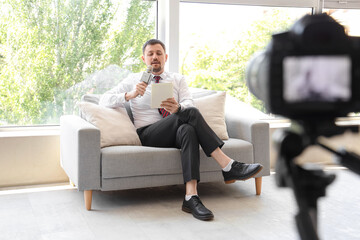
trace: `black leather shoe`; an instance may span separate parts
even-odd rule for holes
[[[263,167],[262,165],[257,163],[255,164],[247,164],[234,161],[232,165],[231,170],[227,172],[222,171],[223,176],[226,184],[234,183],[237,180],[246,180],[254,176],[261,171]]]
[[[196,218],[200,220],[212,220],[214,217],[213,213],[203,205],[203,204],[198,196],[192,196],[189,201],[187,201],[184,199],[182,207],[183,212],[192,213],[192,215]]]

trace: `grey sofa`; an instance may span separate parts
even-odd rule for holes
[[[61,151],[61,165],[71,181],[80,191],[84,191],[85,205],[87,210],[91,210],[92,190],[108,191],[152,187],[179,184],[183,184],[183,180],[180,155],[180,150],[175,148],[161,148],[138,146],[122,146],[100,147],[100,133],[99,129],[79,116],[73,115],[66,115],[61,117],[60,123],[61,133],[60,137]],[[236,160],[247,163],[260,163],[265,167],[255,178],[256,194],[260,196],[262,176],[270,175],[269,144],[269,124],[249,116],[250,111],[257,112],[235,99],[228,96],[226,102],[225,120],[229,137],[222,149],[227,155]],[[221,169],[215,160],[206,156],[201,149],[200,172],[201,170],[201,182],[223,181]],[[213,93],[213,91],[200,91],[193,88],[193,97],[196,98]],[[82,100],[98,103],[98,96],[86,95]],[[131,112],[127,105],[128,114],[132,117]]]

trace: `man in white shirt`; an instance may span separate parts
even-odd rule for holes
[[[235,161],[222,152],[221,147],[225,144],[212,130],[207,124],[198,110],[194,107],[192,97],[185,80],[184,76],[176,73],[170,73],[163,70],[168,57],[165,46],[162,42],[156,39],[151,39],[144,44],[142,60],[147,66],[151,65],[153,69],[154,80],[149,84],[140,81],[142,74],[134,74],[125,79],[117,86],[103,95],[100,100],[100,105],[108,107],[119,107],[129,100],[131,109],[134,119],[134,123],[143,146],[162,147],[175,147],[181,149],[181,157],[184,181],[186,188],[186,193],[182,208],[183,211],[190,213],[196,218],[202,220],[210,220],[214,218],[213,213],[203,205],[197,193],[197,184],[200,180],[199,167],[200,163],[199,144],[207,156],[212,157],[216,160],[223,170],[224,181],[227,183],[235,182],[235,180],[245,180],[251,178],[261,171],[263,167],[259,164],[246,164]],[[163,101],[161,105],[161,109],[155,109],[150,107],[151,87],[154,82],[169,82],[173,83],[173,91],[174,97]]]

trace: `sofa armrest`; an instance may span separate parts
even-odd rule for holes
[[[261,120],[241,117],[239,115],[227,112],[225,117],[228,131],[229,137],[234,138],[245,140],[253,144],[254,152],[254,162],[262,164],[264,168],[258,176],[270,175],[270,149],[269,128],[269,124]]]
[[[100,172],[100,157],[101,153],[100,146],[100,130],[93,125],[78,116],[72,115],[67,115],[60,118],[60,143],[61,165],[73,183],[77,186],[79,190],[95,190],[100,189],[101,185]]]

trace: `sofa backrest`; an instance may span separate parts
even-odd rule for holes
[[[216,91],[214,90],[209,90],[197,88],[189,88],[192,94],[193,99],[194,99],[210,95],[216,93]],[[81,101],[88,102],[95,104],[99,104],[99,99],[100,101],[101,94],[86,94],[82,96]],[[130,107],[130,105],[127,101],[125,104],[125,107],[129,116],[132,121],[134,121],[132,113]]]

